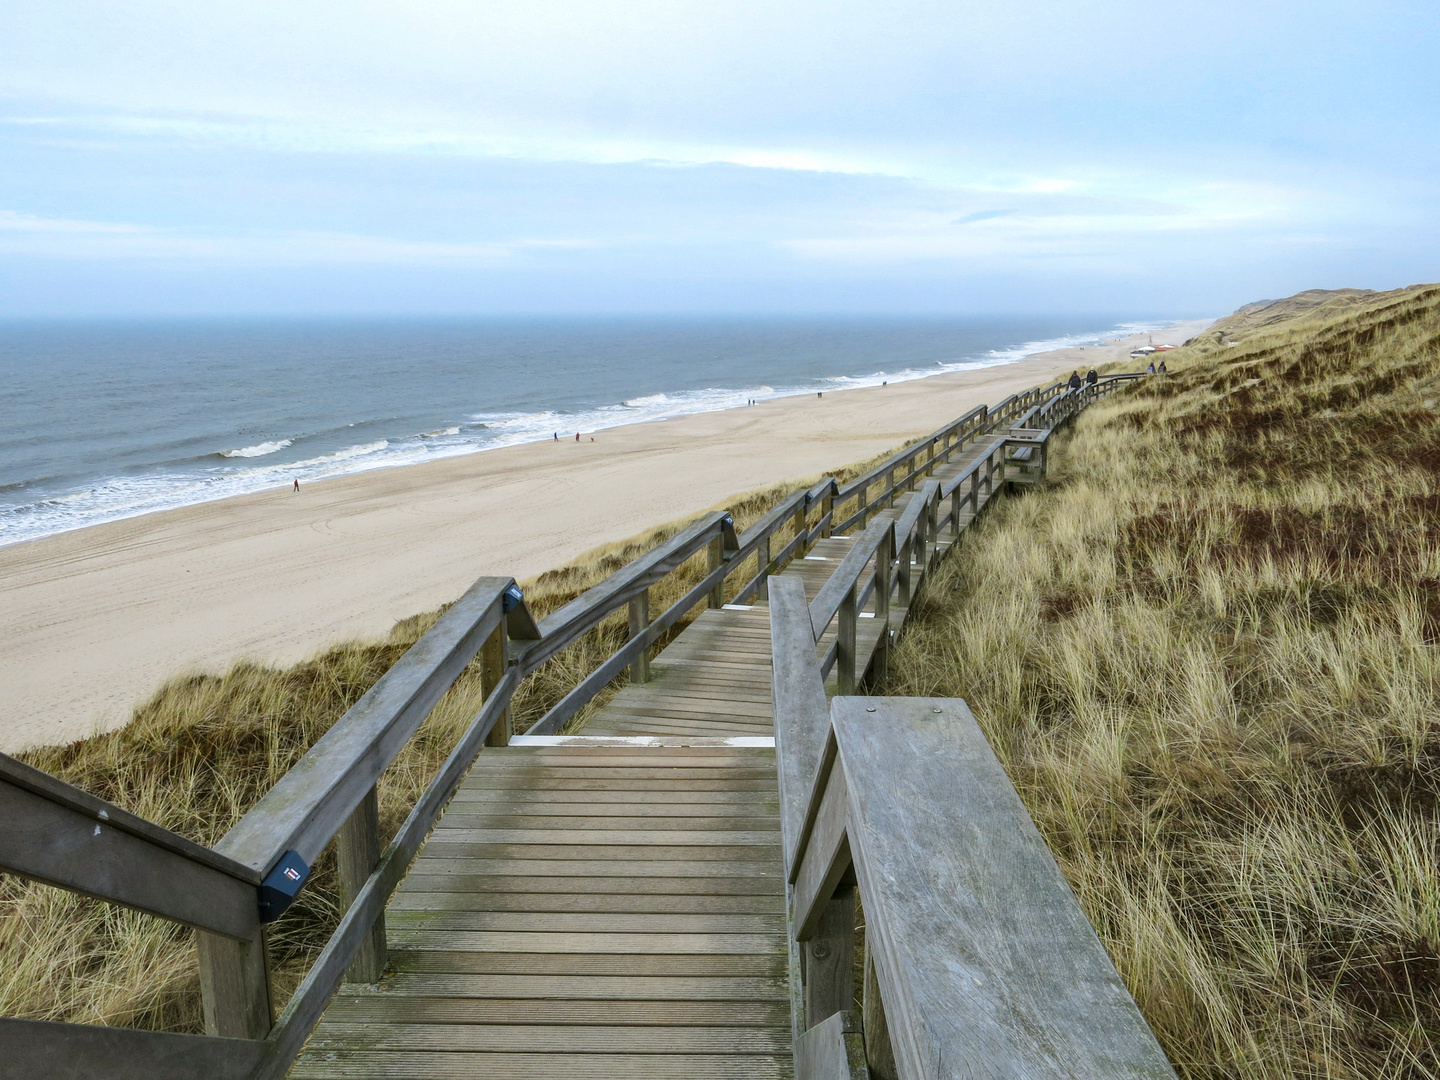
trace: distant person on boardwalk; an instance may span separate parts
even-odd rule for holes
[[[1092,368],[1087,374],[1085,381],[1087,385],[1095,385],[1098,381],[1098,372]]]
[[[299,492],[300,486],[297,477],[293,482],[293,492]]]
[[[1156,369],[1153,361],[1149,364],[1147,373],[1152,375],[1156,374]]]
[[[1167,368],[1164,360],[1162,359],[1157,369],[1159,374],[1163,374],[1167,373]]]
[[[1068,385],[1070,389],[1078,389],[1083,385],[1077,369],[1072,371],[1072,373],[1068,381]]]

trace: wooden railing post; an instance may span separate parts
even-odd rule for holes
[[[723,537],[717,535],[709,544],[707,548],[707,576],[720,568],[724,563]],[[720,609],[723,605],[724,580],[715,585],[708,594],[707,606],[711,609]]]
[[[898,589],[898,602],[902,608],[908,608],[912,599],[912,574],[913,534],[901,538],[899,546],[897,561]]]
[[[838,692],[843,695],[853,694],[857,683],[857,671],[856,632],[858,617],[856,598],[859,590],[858,580],[846,593],[837,612],[837,646],[836,663]]]
[[[802,538],[808,532],[808,494],[806,499],[802,500],[796,508],[794,519],[794,530],[797,538]],[[802,539],[797,545],[794,554],[796,558],[803,557],[807,552],[809,544]]]
[[[270,992],[267,948],[264,929],[259,923],[257,910],[254,938],[242,941],[205,931],[196,931],[196,938],[205,1029],[208,1035],[250,1039],[265,1039],[274,1023]]]
[[[767,535],[761,542],[757,550],[757,572],[760,576],[757,594],[759,600],[768,600],[768,578],[774,571],[771,555],[771,536]]]
[[[873,944],[868,942],[865,950],[861,1015],[867,1065],[870,1072],[871,1080],[898,1080],[898,1071],[895,1064],[883,1003],[881,999],[875,961]]]
[[[884,679],[888,672],[890,591],[892,587],[894,532],[892,528],[886,531],[877,550],[874,574],[875,618],[879,635],[876,646],[873,664],[877,679]]]
[[[480,654],[483,698],[488,698],[505,674],[506,664],[506,625],[503,620],[482,647]],[[498,747],[508,745],[513,734],[512,714],[508,706],[485,738],[485,745]]]
[[[373,786],[338,831],[335,840],[342,913],[350,908],[379,861],[382,847],[379,826],[377,789]],[[357,983],[376,983],[382,978],[386,959],[385,922],[383,912],[376,919],[347,971],[347,981]]]
[[[812,1026],[838,1012],[854,1008],[854,975],[855,887],[843,885],[836,890],[824,910],[813,933],[804,943],[805,979],[805,1013],[807,1026]]]
[[[629,601],[628,614],[628,623],[629,637],[633,639],[645,631],[650,621],[649,601],[651,592],[647,588]],[[630,682],[635,683],[644,683],[650,680],[650,667],[649,650],[647,649],[638,654],[630,666]]]
[[[928,504],[924,513],[925,525],[929,554],[925,562],[926,572],[939,553],[939,509],[941,501],[937,490]]]
[[[834,506],[834,490],[833,486],[826,490],[821,500],[820,510],[821,514],[820,525],[820,538],[827,538],[831,535],[833,523],[830,519]]]

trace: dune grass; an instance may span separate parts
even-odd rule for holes
[[[1349,297],[1278,325],[1212,335],[1166,357],[1171,372],[1088,410],[1054,450],[1049,482],[1037,493],[1000,501],[927,583],[880,693],[966,697],[1146,1016],[1184,1077],[1430,1078],[1440,1074],[1440,509],[1440,287],[1363,298]]]

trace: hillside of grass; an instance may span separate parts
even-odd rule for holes
[[[1040,490],[999,502],[927,584],[880,693],[964,697],[982,724],[1145,1015],[1185,1078],[1429,1078],[1440,1075],[1440,451],[1440,286],[1383,294],[1350,292],[1287,305],[1284,319],[1247,311],[1167,356],[1169,371],[1085,412],[1052,450],[1050,477]]]

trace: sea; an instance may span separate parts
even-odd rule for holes
[[[717,319],[685,318],[88,321],[0,323],[0,546],[190,504],[370,470],[407,465],[621,425],[744,406],[749,401],[896,382],[1013,362],[1035,352],[1159,328],[1171,322],[1098,315],[996,318],[905,318]]]

